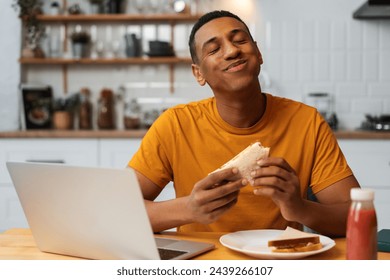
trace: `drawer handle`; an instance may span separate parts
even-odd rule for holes
[[[41,160],[29,159],[31,160],[26,160],[26,162],[37,163],[50,163],[65,164],[65,160],[57,159],[39,159]]]

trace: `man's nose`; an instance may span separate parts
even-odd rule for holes
[[[228,59],[235,58],[239,55],[240,51],[240,50],[236,45],[231,42],[225,44],[224,59]]]

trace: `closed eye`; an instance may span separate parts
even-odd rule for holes
[[[247,42],[248,41],[244,39],[242,40],[237,40],[233,42],[240,44],[243,44]]]
[[[209,54],[213,54],[217,52],[220,48],[218,47],[216,48],[215,48],[210,51],[209,50]]]

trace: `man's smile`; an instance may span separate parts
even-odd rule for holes
[[[239,71],[243,69],[246,63],[246,61],[244,60],[240,60],[238,61],[237,61],[233,63],[231,63],[228,67],[223,70],[226,72],[235,72]]]

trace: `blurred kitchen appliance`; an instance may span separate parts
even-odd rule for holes
[[[361,129],[365,130],[376,131],[385,131],[390,132],[390,115],[385,115],[373,116],[368,114],[365,116],[366,120],[362,122]]]
[[[368,0],[359,7],[353,14],[353,18],[358,19],[390,19],[390,0]]]
[[[42,86],[26,85],[22,85],[21,89],[22,95],[23,112],[22,110],[24,124],[26,129],[50,129],[52,120],[52,106],[53,102],[52,87],[44,85]]]
[[[305,103],[308,105],[315,107],[318,111],[328,123],[331,128],[335,130],[338,128],[338,120],[336,115],[333,109],[333,100],[330,94],[328,93],[318,92],[314,92],[312,93],[308,93],[305,97]]]

